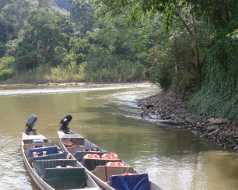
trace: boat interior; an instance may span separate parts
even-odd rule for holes
[[[108,152],[102,149],[98,146],[93,143],[82,137],[78,138],[73,138],[67,137],[69,138],[62,138],[61,141],[71,154],[79,161],[89,170],[93,173],[99,178],[105,182],[111,183],[110,182],[111,178],[117,176],[121,176],[125,175],[125,176],[137,174],[135,170],[127,164],[120,159],[119,159],[117,154],[112,152]]]
[[[74,159],[67,153],[61,150],[57,145],[49,143],[46,139],[34,139],[30,140],[23,140],[23,145],[24,153],[32,169],[48,184],[55,189],[85,189],[90,188],[97,187],[95,183],[87,174],[83,166],[78,162]]]

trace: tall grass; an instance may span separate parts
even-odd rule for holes
[[[145,79],[144,69],[143,65],[135,63],[127,63],[126,61],[122,61],[119,63],[115,64],[115,66],[107,67],[100,67],[96,70],[95,68],[89,69],[91,68],[86,68],[85,76],[85,80],[87,81],[96,82],[124,82],[141,81]]]
[[[86,65],[84,64],[76,65],[78,64],[72,64],[72,63],[66,66],[58,66],[50,69],[50,73],[45,75],[45,79],[46,79],[49,81],[63,82],[64,81],[84,81],[85,79],[85,69]]]
[[[12,82],[65,82],[80,81],[84,81],[85,74],[84,76],[85,65],[84,64],[78,65],[74,64],[70,64],[66,66],[62,66],[52,67],[46,65],[42,66],[39,66],[37,69],[30,71],[18,73],[12,78],[9,80]]]

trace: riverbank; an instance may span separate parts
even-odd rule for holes
[[[153,85],[149,82],[128,83],[109,83],[83,82],[41,82],[32,82],[30,83],[0,83],[0,90],[19,89],[24,89],[51,88],[64,88],[77,87],[90,88],[107,87],[111,87],[116,86],[114,87],[123,86],[129,86],[127,85],[138,87],[136,86],[142,87],[146,86],[150,86]]]
[[[67,87],[76,87],[88,85],[91,83],[75,82],[66,82],[62,83],[52,82],[30,82],[28,83],[0,83],[0,90],[8,89],[12,89],[33,88],[37,88],[46,87],[44,88],[51,87],[62,87],[66,86]]]
[[[157,123],[163,125],[165,124],[169,127],[181,128],[190,130],[193,133],[224,148],[229,150],[238,151],[238,123],[236,122],[227,120],[223,118],[218,118],[210,117],[205,114],[198,115],[190,111],[181,97],[171,92],[162,92],[158,94],[138,101],[138,105],[142,110],[141,117],[146,120],[152,120]]]
[[[82,92],[97,91],[120,90],[124,90],[132,88],[151,88],[153,85],[150,83],[101,83],[103,84],[97,83],[53,83],[47,84],[22,84],[4,85],[0,85],[0,96],[16,95],[37,94],[56,94],[77,93]]]

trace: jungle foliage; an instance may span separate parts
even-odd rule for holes
[[[0,63],[9,57],[15,61],[9,61],[8,67],[12,71],[10,75],[6,75],[4,70],[0,68],[0,79],[5,80],[8,78],[23,82],[32,81],[86,81],[109,82],[142,81],[146,79],[145,66],[147,63],[149,48],[155,44],[151,40],[154,30],[150,25],[153,21],[147,18],[146,22],[130,25],[125,14],[121,14],[115,17],[102,13],[102,9],[96,5],[93,1],[73,0],[53,0],[49,1],[35,0],[13,0],[9,1],[1,1],[0,16]]]
[[[237,119],[238,109],[238,98],[237,94],[238,84],[238,66],[237,62],[238,58],[238,43],[237,39],[238,35],[238,14],[237,10],[238,6],[238,1],[234,0],[209,0],[205,1],[201,0],[143,0],[139,1],[133,0],[98,0],[98,2],[108,7],[108,10],[116,10],[117,14],[125,10],[132,10],[130,14],[139,19],[141,15],[154,15],[155,18],[158,14],[162,19],[159,23],[158,38],[157,44],[153,48],[151,55],[153,55],[151,71],[152,79],[160,84],[163,89],[169,89],[178,92],[188,99],[189,106],[199,113],[206,113],[216,116],[220,116]]]
[[[238,1],[234,0],[139,0],[10,0],[0,0],[0,80],[12,79],[25,81],[29,80],[66,81],[82,81],[115,82],[150,80],[160,85],[162,89],[175,91],[183,96],[188,102],[192,109],[198,112],[219,116],[223,116],[231,118],[237,118],[238,108],[238,62]]]

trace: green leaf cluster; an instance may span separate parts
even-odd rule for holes
[[[162,88],[176,91],[190,99],[189,104],[192,108],[198,112],[237,119],[238,108],[238,99],[237,95],[238,83],[237,67],[238,53],[237,39],[238,17],[238,1],[234,0],[142,0],[138,1],[132,0],[97,0],[108,8],[104,9],[115,14],[130,10],[129,13],[136,16],[137,21],[142,17],[153,14],[153,18],[160,16],[158,32],[159,39],[154,47],[150,50],[149,71],[153,81],[159,83]],[[141,14],[134,14],[136,9]]]
[[[70,80],[103,81],[111,82],[138,81],[148,79],[150,75],[147,68],[147,61],[149,57],[149,49],[153,46],[154,30],[151,26],[154,21],[147,18],[140,22],[136,23],[130,23],[130,19],[126,13],[122,13],[117,16],[113,16],[104,12],[105,6],[100,6],[93,1],[71,0],[67,0],[67,9],[65,10],[61,7],[56,7],[57,1],[25,0],[2,1],[2,8],[0,14],[0,46],[0,56],[13,56],[15,60],[13,66],[15,75],[14,79],[26,81],[29,80],[41,80],[59,81]],[[63,0],[59,3],[64,4]]]

